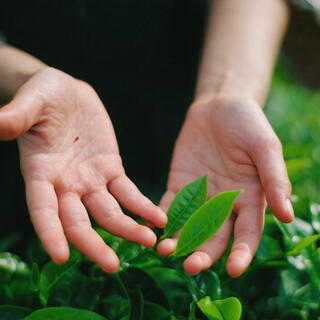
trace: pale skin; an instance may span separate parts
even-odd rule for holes
[[[111,122],[99,98],[89,85],[53,68],[49,68],[36,59],[14,48],[4,45],[0,46],[0,95],[4,101],[10,101],[0,111],[0,139],[7,140],[18,138],[22,171],[26,185],[27,201],[32,222],[39,237],[52,259],[59,263],[65,262],[69,257],[68,241],[108,272],[115,272],[120,262],[112,249],[105,244],[90,225],[88,213],[105,229],[128,240],[152,247],[156,241],[156,236],[148,227],[139,225],[121,211],[119,203],[150,223],[163,228],[167,221],[165,213],[172,199],[182,186],[207,173],[210,197],[219,192],[242,188],[244,192],[235,203],[232,216],[217,234],[186,259],[183,265],[187,273],[195,274],[210,267],[222,256],[234,231],[234,241],[227,265],[227,271],[232,276],[238,276],[248,267],[258,246],[263,228],[263,218],[267,202],[275,217],[284,222],[290,222],[293,218],[293,211],[289,201],[291,191],[282,154],[281,145],[261,109],[267,92],[274,62],[287,22],[287,10],[282,0],[244,0],[238,1],[218,0],[212,10],[194,103],[190,108],[176,144],[169,175],[168,188],[161,201],[160,208],[150,202],[125,175]],[[158,252],[164,257],[174,251],[177,236],[159,243]]]
[[[244,191],[235,202],[232,215],[215,235],[185,260],[184,268],[188,274],[196,274],[214,264],[225,252],[233,232],[234,240],[227,262],[227,272],[234,277],[243,273],[250,263],[258,247],[263,229],[265,208],[267,203],[275,216],[282,222],[291,222],[294,215],[290,200],[291,188],[283,158],[281,144],[262,111],[268,89],[274,63],[287,23],[288,15],[285,3],[280,0],[245,0],[241,1],[227,0],[217,0],[212,8],[198,81],[195,100],[189,110],[175,146],[168,183],[167,191],[159,204],[165,211],[175,195],[181,187],[198,177],[208,174],[208,185],[209,197],[227,190],[243,189]],[[175,250],[178,234],[172,239],[165,239],[158,245],[158,252],[165,257]]]

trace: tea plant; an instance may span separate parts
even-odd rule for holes
[[[0,245],[0,320],[33,319],[107,319],[112,320],[139,319],[177,319],[187,320],[210,319],[239,319],[242,312],[242,319],[251,320],[279,319],[284,320],[320,320],[320,191],[320,146],[320,95],[293,83],[284,70],[279,69],[274,80],[266,112],[272,124],[284,145],[284,153],[290,178],[293,184],[293,202],[296,218],[293,223],[286,225],[278,222],[267,211],[264,232],[259,248],[251,265],[241,277],[235,279],[228,276],[225,271],[226,255],[210,269],[195,276],[188,276],[182,269],[182,259],[177,256],[188,254],[214,232],[228,215],[237,192],[226,192],[207,201],[206,177],[200,178],[182,189],[178,194],[168,210],[168,224],[163,232],[162,238],[170,237],[183,227],[176,252],[165,259],[159,256],[154,249],[147,249],[114,236],[99,228],[95,228],[101,237],[116,251],[121,263],[119,271],[114,274],[107,274],[71,247],[71,259],[64,266],[49,262],[38,240],[28,243],[21,259],[16,255],[9,253],[17,242],[22,240],[19,235],[11,234],[1,238]],[[193,228],[201,229],[201,233],[193,232]],[[214,224],[206,229],[210,219]],[[205,219],[207,225],[201,225]]]
[[[223,319],[238,320],[241,314],[241,304],[237,298],[221,299],[221,290],[218,275],[208,271],[205,279],[188,277],[181,269],[180,261],[174,258],[166,262],[158,256],[154,249],[147,249],[114,236],[100,228],[96,228],[97,233],[117,252],[121,262],[120,271],[113,275],[106,275],[96,266],[91,263],[74,250],[68,262],[60,266],[50,262],[44,265],[40,272],[38,264],[33,262],[32,270],[15,255],[4,253],[0,256],[0,266],[3,276],[2,281],[3,293],[0,300],[10,305],[0,306],[0,319],[19,319],[34,320],[47,318],[54,319],[90,319],[94,320],[107,319],[173,319],[181,318],[197,319],[196,312],[201,312],[209,319]],[[183,227],[174,256],[178,257],[189,254],[218,231],[231,212],[233,203],[240,191],[223,192],[206,202],[207,194],[206,177],[202,177],[183,188],[174,199],[168,213],[168,223],[163,236],[171,236]],[[11,305],[19,300],[24,307]],[[168,285],[172,287],[172,292],[164,290]]]

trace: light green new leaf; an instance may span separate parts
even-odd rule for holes
[[[53,307],[49,308],[46,308],[35,311],[25,318],[24,320],[66,320],[76,319],[79,320],[106,320],[106,318],[96,313],[90,311],[79,309],[67,307]]]
[[[180,190],[175,197],[170,206],[167,213],[168,221],[163,233],[162,239],[172,236],[178,232],[193,213],[206,201],[207,195],[207,182],[206,180],[207,176],[203,176],[187,185]]]
[[[288,252],[287,253],[288,256],[291,256],[299,254],[306,248],[310,245],[316,241],[320,239],[320,235],[313,235],[303,239]]]
[[[241,316],[242,311],[242,307],[240,302],[237,298],[233,297],[228,298],[221,300],[216,300],[212,301],[208,296],[196,302],[201,311],[211,320],[239,320]]]
[[[220,228],[230,214],[232,209],[233,204],[236,198],[243,190],[237,190],[235,191],[229,191],[221,193],[212,198],[198,209],[187,221],[179,237],[176,249],[172,256],[180,257],[188,254],[193,251],[214,235]]]

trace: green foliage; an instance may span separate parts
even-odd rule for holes
[[[44,320],[42,319],[51,320],[68,320],[72,319],[83,320],[106,320],[106,318],[93,312],[84,310],[77,309],[66,307],[54,307],[50,308],[46,308],[39,310],[35,311],[25,318],[25,320]]]
[[[21,320],[23,319],[32,312],[32,309],[21,307],[19,306],[3,305],[1,306],[0,307],[0,319],[3,320]]]
[[[207,188],[206,175],[192,182],[181,189],[177,194],[171,204],[168,210],[167,214],[168,218],[168,222],[164,230],[163,238],[170,237],[177,233],[181,229],[192,214],[206,201],[207,195]]]
[[[320,238],[320,194],[319,189],[320,167],[320,95],[295,84],[289,84],[287,77],[282,70],[278,70],[269,99],[267,110],[268,117],[284,145],[284,153],[293,187],[294,194],[292,200],[297,218],[291,224],[281,224],[268,211],[265,217],[265,228],[257,254],[245,274],[238,278],[230,278],[224,270],[228,252],[211,269],[194,276],[186,275],[182,268],[182,259],[175,257],[161,258],[154,249],[147,249],[114,236],[99,228],[95,228],[101,237],[115,250],[121,262],[119,271],[115,274],[106,274],[97,266],[71,248],[71,259],[64,265],[57,265],[49,261],[38,241],[30,241],[21,257],[4,251],[12,250],[22,237],[16,234],[6,236],[0,242],[0,319],[18,320],[23,319],[63,319],[162,320],[239,319],[242,305],[242,319],[251,320],[274,319],[284,320],[304,319],[320,319]],[[205,234],[202,228],[204,220],[208,224],[220,208],[219,222],[211,226],[215,230],[227,216],[236,193],[225,193],[206,202],[206,186],[204,176],[181,190],[169,210],[169,226],[164,233],[165,237],[171,236],[184,226],[180,236],[178,249],[191,237],[195,240],[193,228]],[[189,246],[184,251],[185,255],[196,247]],[[225,199],[217,204],[215,198]],[[209,236],[209,232],[204,236],[201,241]]]
[[[228,191],[219,194],[212,198],[198,209],[186,222],[179,237],[176,249],[173,255],[177,257],[186,255],[193,251],[210,238],[217,232],[225,221],[229,216],[231,212],[234,201],[241,191]]]
[[[241,316],[241,305],[240,301],[236,298],[227,298],[227,299],[211,301],[210,297],[206,297],[197,302],[197,304],[203,313],[211,320],[239,320]]]

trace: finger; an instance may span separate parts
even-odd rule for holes
[[[124,214],[123,213],[118,203],[106,189],[100,189],[84,196],[82,200],[89,211],[98,224],[111,233],[130,241],[139,243],[147,247],[152,247],[156,242],[156,236],[148,227],[140,225],[131,218]]]
[[[160,242],[157,247],[157,250],[160,255],[164,257],[165,257],[171,254],[175,251],[178,240],[178,237],[181,232],[180,230],[177,234],[170,238],[165,239]]]
[[[231,250],[231,252],[228,258],[226,267],[228,272],[230,276],[235,277],[240,276],[250,264],[257,249],[260,241],[263,230],[264,220],[264,214],[265,210],[264,206],[256,207],[258,206],[247,206],[242,208],[241,208],[236,219],[234,229],[234,241]]]
[[[108,185],[108,189],[113,195],[124,207],[148,221],[159,227],[163,227],[167,224],[167,219],[166,215],[160,208],[155,205],[146,197],[141,193],[135,185],[128,177],[123,174],[117,178],[111,181]]]
[[[169,189],[168,189],[162,197],[160,201],[159,206],[164,212],[167,212],[170,205],[176,195],[176,193]]]
[[[39,96],[33,88],[30,88],[30,84],[27,83],[19,89],[19,90],[12,101],[0,109],[0,140],[11,140],[16,138],[22,134],[27,131],[37,122],[40,117],[41,112],[43,103]]]
[[[69,258],[69,248],[58,214],[58,202],[54,188],[48,181],[32,181],[26,180],[26,194],[29,211],[34,228],[44,247],[53,260],[58,263],[63,263]]]
[[[172,237],[170,238],[165,239],[158,244],[157,249],[158,253],[162,256],[165,257],[173,253],[175,250],[177,244],[178,236],[180,235],[181,231],[180,231]],[[176,194],[176,193],[169,189],[168,189],[160,200],[159,207],[166,212],[167,212],[168,209],[170,205]]]
[[[282,147],[278,139],[275,137],[272,139],[262,141],[256,147],[254,153],[254,157],[262,184],[265,191],[268,205],[273,214],[281,221],[287,223],[292,221],[294,217],[294,214],[291,202],[291,185],[289,180],[285,163],[283,158]]]
[[[115,272],[119,266],[119,260],[117,256],[111,248],[107,246],[100,236],[92,229],[88,215],[85,208],[80,199],[76,194],[66,193],[59,196],[59,209],[60,217],[66,235],[69,240],[74,246],[91,260],[101,266],[102,269],[107,272]]]
[[[187,273],[191,275],[199,274],[198,273],[209,268],[217,261],[221,258],[227,249],[232,232],[234,218],[233,214],[223,225],[219,231],[210,239],[200,247],[184,261],[184,268]]]

